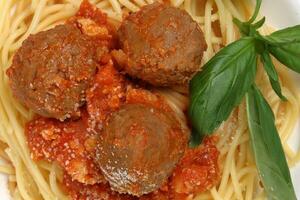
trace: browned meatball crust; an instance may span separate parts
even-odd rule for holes
[[[155,3],[144,7],[138,12],[130,15],[122,24],[118,31],[119,40],[123,51],[115,51],[114,54],[116,59],[122,66],[129,75],[139,78],[156,86],[167,86],[182,85],[188,82],[195,72],[199,70],[201,61],[206,45],[203,34],[197,23],[191,17],[187,12],[181,9],[158,3]]]
[[[127,193],[138,196],[149,193],[159,188],[171,174],[177,163],[183,155],[186,144],[186,136],[182,131],[180,126],[174,116],[156,108],[147,105],[139,104],[126,104],[118,111],[113,113],[103,132],[100,136],[99,143],[97,147],[97,161],[104,175],[109,182],[112,189],[122,193]]]
[[[89,37],[81,33],[75,26],[68,24],[57,26],[53,29],[29,36],[23,43],[21,47],[14,56],[12,66],[8,69],[7,73],[14,96],[22,103],[26,106],[42,116],[56,118],[62,120],[70,117],[75,118],[80,116],[79,107],[85,102],[85,91],[89,86],[89,84],[92,79],[96,69],[95,56],[95,50],[93,43]]]

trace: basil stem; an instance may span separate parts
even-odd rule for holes
[[[243,37],[252,36],[256,35],[257,31],[256,30],[261,27],[264,23],[265,21],[265,17],[264,17],[260,20],[254,24],[252,24],[256,19],[257,17],[261,6],[262,0],[256,0],[256,6],[253,14],[249,21],[245,22],[241,22],[239,19],[235,18],[234,17],[233,21],[238,27]]]
[[[262,0],[256,0],[256,6],[253,14],[249,21],[245,23],[252,24],[254,22],[257,17],[261,6]]]

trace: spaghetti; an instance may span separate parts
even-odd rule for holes
[[[24,134],[24,124],[33,117],[33,113],[18,103],[12,96],[5,73],[6,69],[10,66],[14,52],[20,47],[22,43],[30,34],[49,29],[73,16],[79,7],[81,0],[4,0],[0,2],[0,69],[0,155],[6,164],[0,165],[0,171],[8,175],[9,188],[14,199],[36,200],[41,199],[49,200],[56,199],[68,199],[67,195],[61,190],[62,172],[57,165],[44,162],[34,162],[31,158]],[[265,199],[265,194],[259,183],[259,178],[251,152],[246,115],[245,103],[242,103],[232,114],[230,118],[217,130],[220,136],[217,146],[220,152],[220,157],[219,161],[222,175],[220,183],[209,191],[196,196],[196,200],[213,199],[219,200],[226,199]],[[208,47],[202,62],[206,63],[219,49],[237,39],[239,35],[232,22],[232,18],[247,19],[251,10],[249,1],[227,0],[170,0],[172,5],[186,10],[200,26],[204,32]],[[274,61],[278,69],[284,95],[288,98],[288,102],[282,102],[272,90],[266,75],[260,66],[257,78],[257,83],[266,97],[274,112],[277,126],[287,158],[288,162],[291,167],[300,160],[300,153],[294,152],[287,142],[299,116],[299,108],[300,96],[294,84],[290,80],[288,72],[278,62]],[[90,0],[96,6],[106,13],[113,24],[118,25],[121,21],[123,16],[136,11],[142,6],[153,2],[153,0]],[[157,91],[164,96],[184,122],[185,118],[183,112],[187,109],[188,98],[181,92],[181,88],[168,89]],[[262,30],[262,34],[267,34],[273,30],[265,26]]]

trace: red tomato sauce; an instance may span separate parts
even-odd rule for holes
[[[130,195],[120,194],[111,190],[108,184],[101,184],[87,185],[80,183],[77,181],[72,180],[72,178],[66,174],[64,176],[63,183],[66,190],[71,197],[72,200],[134,200],[138,199]]]
[[[183,158],[174,171],[170,181],[170,184],[176,196],[176,194],[186,195],[195,194],[203,192],[211,188],[218,183],[220,177],[220,173],[218,165],[218,160],[219,152],[215,145],[216,141],[216,137],[209,137],[204,139],[203,143],[200,147],[193,149],[187,149]]]
[[[85,185],[76,181],[72,181],[71,177],[66,175],[64,177],[64,184],[68,192],[74,200],[101,199],[109,199],[114,200],[116,199],[125,200],[184,200],[193,199],[196,194],[206,191],[218,183],[220,179],[220,172],[217,164],[219,153],[215,145],[216,139],[215,137],[208,137],[210,138],[205,138],[202,145],[194,149],[188,149],[180,162],[167,182],[158,190],[142,197],[134,197],[129,195],[119,194],[110,190],[109,186],[106,184]]]
[[[27,123],[25,133],[27,137],[28,145],[31,151],[32,158],[35,160],[46,160],[49,162],[56,162],[74,179],[87,184],[93,184],[101,182],[105,182],[100,170],[94,163],[93,158],[95,154],[95,149],[97,134],[88,127],[88,117],[87,113],[83,111],[81,119],[76,121],[62,122],[58,120],[41,117],[38,117]]]
[[[101,25],[101,24],[106,25],[107,23],[107,18],[106,14],[102,12],[94,6],[91,4],[90,4],[88,0],[83,0],[83,1],[80,6],[80,7],[75,16],[76,17],[80,17],[92,19],[92,20]]]
[[[146,200],[155,199],[159,200],[170,199],[178,200],[191,198],[197,193],[205,191],[217,184],[220,178],[220,172],[218,166],[218,160],[219,152],[215,145],[216,141],[215,137],[206,138],[202,145],[194,149],[186,149],[185,154],[166,183],[158,190],[149,194],[138,198],[128,195],[122,194],[112,191],[101,173],[100,169],[94,161],[96,143],[104,124],[112,113],[117,110],[124,104],[146,104],[168,112],[173,112],[161,97],[153,92],[142,89],[129,82],[125,76],[119,73],[115,68],[109,52],[115,45],[115,41],[111,26],[108,25],[106,15],[102,13],[86,1],[84,1],[75,17],[71,18],[69,22],[74,23],[85,33],[94,37],[100,42],[97,45],[103,46],[99,63],[98,70],[91,87],[86,93],[86,97],[87,105],[81,109],[82,113],[81,118],[75,121],[69,121],[61,122],[58,120],[37,116],[32,120],[26,124],[25,131],[26,136],[31,155],[34,160],[45,160],[49,162],[56,162],[64,171],[63,185],[66,193],[74,200],[87,200],[91,199],[110,200],[133,200],[137,199]]]
[[[143,89],[134,88],[126,80],[113,66],[111,60],[104,66],[100,67],[93,84],[87,95],[87,111],[83,111],[82,119],[76,121],[62,122],[57,120],[40,117],[36,118],[27,124],[26,128],[26,132],[28,143],[32,156],[36,160],[46,160],[50,162],[56,161],[65,171],[64,183],[67,193],[74,199],[138,199],[134,197],[126,195],[122,195],[111,191],[103,177],[100,170],[96,165],[93,160],[95,153],[94,149],[98,135],[104,124],[112,112],[116,111],[121,105],[135,103],[146,104],[166,111],[173,112],[165,103],[161,97]],[[184,156],[168,180],[168,182],[157,191],[139,198],[142,200],[159,199],[187,199],[197,193],[205,191],[217,184],[220,178],[220,174],[218,166],[218,160],[219,152],[215,145],[217,139],[213,137],[205,139],[202,145],[194,149],[186,149]]]
[[[107,64],[100,67],[98,73],[97,73],[93,84],[91,88],[87,92],[87,109],[90,116],[91,127],[96,130],[102,130],[104,124],[110,114],[114,111],[118,110],[119,107],[124,103],[125,99],[127,83],[124,77],[120,75],[117,71],[113,66],[112,60],[109,60]]]

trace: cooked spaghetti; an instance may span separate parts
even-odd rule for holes
[[[63,172],[57,163],[52,163],[44,161],[33,161],[24,132],[25,123],[33,118],[33,112],[22,106],[13,96],[9,87],[6,71],[12,63],[14,53],[21,47],[22,43],[30,34],[34,34],[44,30],[48,30],[59,24],[63,24],[78,11],[81,0],[8,0],[0,2],[0,65],[1,69],[0,78],[0,136],[1,158],[5,161],[0,166],[0,171],[8,175],[9,189],[13,199],[23,199],[27,200],[34,199],[69,199],[62,182],[73,182],[69,179],[63,180]],[[216,146],[220,153],[218,161],[220,168],[221,177],[219,183],[207,191],[201,192],[192,198],[197,199],[248,199],[265,199],[265,194],[260,182],[251,151],[247,123],[245,103],[242,103],[232,114],[228,120],[216,131],[219,135]],[[232,0],[202,0],[198,1],[192,0],[170,0],[172,5],[186,10],[199,25],[204,33],[207,49],[204,53],[202,63],[206,63],[211,57],[223,47],[239,38],[239,34],[232,21],[233,17],[243,20],[249,18],[251,7],[249,2]],[[294,152],[288,144],[288,140],[299,116],[299,109],[300,96],[286,69],[275,61],[282,85],[283,93],[287,98],[288,102],[281,102],[271,88],[268,78],[260,66],[258,69],[257,84],[265,95],[274,112],[277,126],[290,167],[294,166],[300,159],[300,153]],[[150,0],[91,0],[92,3],[108,16],[110,23],[118,27],[124,16],[137,11],[143,6],[154,2]],[[174,87],[170,89],[155,89],[156,92],[162,95],[181,120],[182,125],[186,123],[185,114],[188,104],[188,98],[184,88]],[[263,34],[269,33],[273,30],[265,26],[261,29]],[[79,189],[82,185],[74,185],[73,190]],[[92,187],[91,191],[97,192],[102,191]]]

